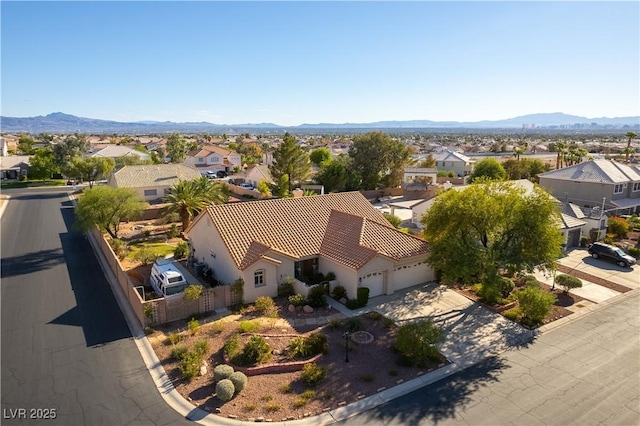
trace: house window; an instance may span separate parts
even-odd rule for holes
[[[256,288],[261,287],[266,285],[264,277],[265,275],[265,271],[263,270],[256,270],[254,274],[254,284]]]
[[[640,182],[635,182],[633,185],[633,192],[635,192],[640,191]]]
[[[198,157],[198,162],[200,163],[204,163],[204,161],[205,159],[201,157],[199,159]]]
[[[606,221],[605,219],[602,219],[600,223],[600,229],[605,229],[607,228]]]
[[[623,185],[621,184],[619,184],[614,186],[614,194],[619,194],[623,192]]]
[[[155,189],[151,189],[147,190],[144,190],[144,196],[157,196],[157,190]]]
[[[318,258],[313,258],[295,262],[294,267],[294,277],[299,280],[305,282],[311,282],[314,278],[318,272]]]

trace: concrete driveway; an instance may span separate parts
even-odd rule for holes
[[[372,298],[369,303],[371,308],[400,323],[421,318],[430,318],[445,329],[446,337],[440,348],[441,352],[452,362],[462,369],[490,356],[504,351],[510,348],[522,345],[532,340],[535,333],[473,302],[452,290],[437,284],[430,284],[413,288],[387,296]]]
[[[586,249],[574,249],[567,254],[569,255],[559,260],[561,264],[570,268],[605,279],[632,289],[640,288],[640,265],[636,264],[631,268],[624,268],[617,265],[615,263],[600,259],[592,259]]]

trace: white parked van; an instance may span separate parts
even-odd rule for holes
[[[150,280],[153,288],[159,296],[164,297],[177,294],[183,291],[188,285],[183,275],[171,261],[167,259],[162,258],[156,260],[152,268]]]

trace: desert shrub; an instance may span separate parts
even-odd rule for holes
[[[405,358],[413,364],[419,367],[426,367],[429,360],[435,360],[439,359],[439,353],[435,345],[444,340],[444,335],[443,330],[438,327],[430,320],[426,319],[403,325],[398,329],[396,337],[395,347],[403,358]]]
[[[279,391],[280,389],[280,392],[287,394],[292,392],[293,390],[291,384],[285,384],[281,386],[280,385]]]
[[[331,321],[330,319],[328,326],[330,330],[335,330],[341,327],[341,321],[333,319]]]
[[[218,382],[224,379],[228,379],[234,372],[234,368],[226,364],[219,364],[221,365],[217,365],[214,369],[214,382]]]
[[[611,233],[607,233],[602,242],[606,243],[604,244],[609,244],[613,245],[614,243],[614,239],[615,235]]]
[[[166,234],[169,239],[172,239],[177,237],[180,235],[180,231],[177,226],[177,224],[173,223],[167,231]]]
[[[127,243],[119,239],[112,239],[109,243],[114,252],[117,257],[121,260],[125,259],[129,251],[127,244]]]
[[[311,288],[307,297],[307,302],[311,307],[316,308],[320,308],[326,306],[327,303],[325,299],[326,289],[326,285],[318,285],[318,286]]]
[[[385,316],[382,320],[383,326],[388,329],[389,329],[393,328],[396,324],[395,325],[395,321],[390,318],[386,317]]]
[[[327,373],[326,368],[318,365],[314,363],[309,363],[304,366],[302,371],[301,378],[304,382],[311,386],[315,385],[325,378]]]
[[[326,354],[329,348],[328,339],[326,335],[319,333],[312,333],[305,338],[305,344],[309,349],[311,355],[315,355],[321,353]]]
[[[309,348],[305,341],[304,337],[294,337],[291,341],[287,347],[286,351],[288,359],[303,358],[308,357],[309,353],[308,352]]]
[[[196,377],[199,373],[203,360],[203,355],[196,351],[191,351],[184,354],[181,359],[179,367],[180,371],[187,380],[191,380]]]
[[[147,265],[152,263],[158,258],[158,254],[155,253],[153,249],[147,247],[143,247],[136,251],[133,256],[135,258],[133,259],[138,261],[143,265]]]
[[[306,304],[306,299],[303,295],[299,294],[295,294],[288,297],[288,299],[289,303],[297,307],[302,306]]]
[[[171,358],[180,361],[185,354],[186,354],[188,350],[186,346],[182,345],[178,346],[176,346],[172,349],[171,354]]]
[[[586,247],[588,245],[589,241],[589,238],[590,237],[582,235],[580,241],[580,247]]]
[[[368,383],[373,382],[375,378],[373,374],[369,373],[366,373],[362,375],[361,378],[363,381]]]
[[[502,313],[504,317],[512,321],[517,321],[517,320],[521,314],[521,311],[519,307],[514,307],[514,308],[507,310]]]
[[[273,402],[270,403],[265,405],[264,408],[266,412],[271,413],[279,411],[282,408],[280,404]]]
[[[632,247],[631,246],[628,250],[629,255],[630,255],[638,259],[640,258],[640,248]]]
[[[336,285],[333,289],[331,293],[332,297],[337,300],[339,300],[343,298],[347,298],[347,291],[345,287],[340,285]]]
[[[203,292],[203,286],[197,284],[193,284],[186,287],[183,292],[183,296],[184,300],[191,301],[198,300],[201,296]]]
[[[246,344],[241,352],[238,356],[238,362],[242,365],[253,365],[268,361],[271,357],[271,350],[269,345],[263,337],[259,336],[252,336]]]
[[[631,230],[631,226],[628,221],[622,218],[616,217],[610,217],[608,223],[607,234],[612,234],[618,238],[624,238],[628,235],[626,234]]]
[[[317,391],[308,389],[309,390],[305,390],[302,394],[300,394],[301,397],[309,400],[310,399],[314,398],[316,396],[316,392]]]
[[[233,372],[228,378],[233,384],[234,385],[235,393],[238,393],[242,391],[246,387],[248,380],[247,376],[243,373],[238,371],[237,372]]]
[[[276,305],[274,301],[271,297],[265,296],[261,296],[256,299],[254,306],[257,311],[263,315],[268,316],[273,314],[273,312],[277,309]]]
[[[245,403],[243,407],[243,411],[248,412],[252,412],[256,410],[257,409],[257,405],[254,403]]]
[[[516,293],[516,297],[519,303],[522,314],[522,322],[528,325],[535,325],[541,322],[547,314],[551,311],[552,307],[556,300],[555,296],[539,288],[528,287],[517,291]]]
[[[209,342],[205,340],[200,340],[194,344],[194,351],[199,353],[204,356],[208,352],[209,348]]]
[[[470,286],[470,290],[477,294],[479,294],[482,288],[482,284],[478,283],[477,283]]]
[[[357,289],[357,301],[359,306],[362,307],[366,306],[368,302],[369,297],[370,289],[366,287],[361,287]]]
[[[215,388],[216,396],[220,400],[225,402],[231,400],[233,396],[235,391],[234,384],[228,379],[222,379],[217,383]]]
[[[239,329],[244,333],[254,333],[258,331],[259,331],[260,327],[259,323],[255,321],[244,320],[239,323]]]
[[[514,290],[515,286],[513,282],[510,278],[502,277],[498,282],[499,289],[502,297],[504,298],[508,297],[510,293]]]
[[[290,296],[294,294],[294,289],[293,282],[291,278],[292,277],[287,277],[287,279],[283,282],[278,285],[278,296],[281,297],[286,297]]]
[[[240,340],[238,335],[234,334],[227,339],[224,343],[223,348],[224,353],[230,358],[234,358],[240,351]]]
[[[358,331],[363,329],[363,324],[361,319],[356,317],[350,317],[352,318],[345,319],[344,322],[345,327],[347,331],[352,332]]]
[[[185,259],[187,256],[189,252],[189,248],[186,242],[182,241],[180,242],[179,242],[174,250],[174,257],[177,259]]]
[[[368,318],[368,319],[376,321],[379,321],[383,319],[384,317],[385,316],[376,311],[371,311],[364,315]]]
[[[359,308],[361,307],[358,302],[357,299],[347,299],[345,305],[348,309],[354,310]]]
[[[176,222],[180,222],[181,220],[180,216],[178,212],[172,212],[166,214],[159,219],[158,219],[157,223],[161,225],[164,224]]]
[[[562,274],[556,277],[555,283],[563,289],[566,294],[570,289],[578,288],[582,288],[582,282],[579,278],[566,274]]]
[[[540,283],[534,275],[525,275],[521,280],[524,286],[529,287],[541,288],[540,287]]]
[[[336,277],[334,273],[332,272],[328,272],[325,276],[325,280],[328,281],[332,281],[336,279]]]
[[[181,341],[182,340],[182,336],[177,333],[173,332],[168,334],[167,340],[171,345],[175,345]]]
[[[480,298],[486,302],[490,304],[496,304],[502,295],[499,284],[499,280],[495,279],[488,279],[484,282],[483,282],[478,293],[477,293]]]
[[[197,333],[200,327],[199,321],[196,319],[191,319],[188,323],[188,327],[192,335],[198,334]]]

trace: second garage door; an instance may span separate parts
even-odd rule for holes
[[[384,293],[384,276],[383,272],[376,272],[367,274],[360,279],[359,287],[366,287],[370,289],[369,298],[385,294]]]

